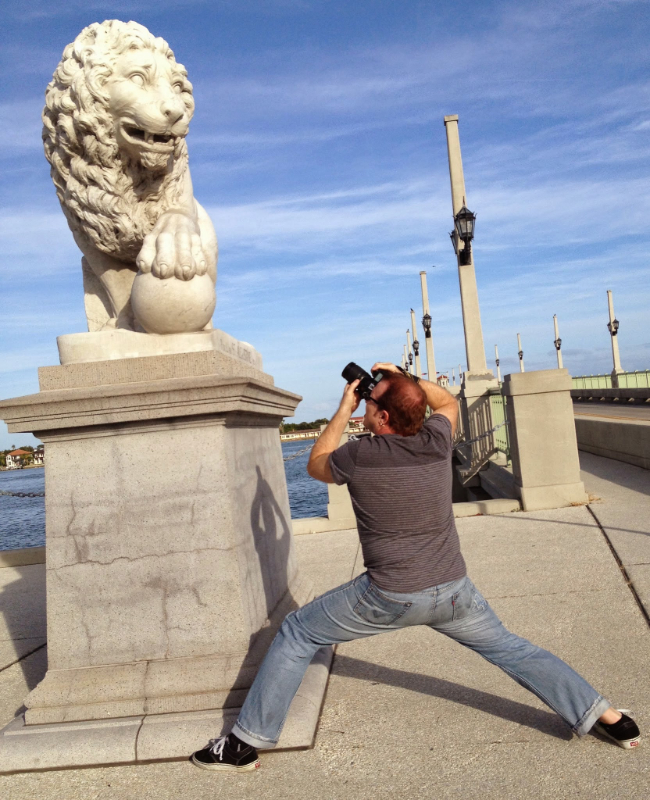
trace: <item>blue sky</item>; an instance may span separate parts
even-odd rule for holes
[[[303,395],[296,421],[332,415],[342,389],[341,368],[352,359],[368,368],[376,359],[399,361],[412,306],[421,318],[419,270],[427,269],[438,370],[446,370],[465,361],[456,265],[448,236],[452,221],[443,115],[459,113],[468,205],[478,216],[474,250],[488,363],[498,342],[504,373],[517,369],[516,332],[521,333],[527,370],[555,367],[552,316],[558,314],[565,364],[574,375],[611,370],[605,290],[613,289],[624,369],[650,368],[649,297],[650,11],[648,0],[582,0],[456,3],[443,0],[166,0],[123,2],[27,0],[2,11],[4,83],[1,102],[0,267],[0,397],[13,397],[38,391],[37,366],[57,364],[56,335],[85,331],[79,254],[58,205],[40,141],[42,95],[64,48],[87,24],[109,18],[134,19],[168,41],[193,81],[196,109],[188,140],[195,195],[214,220],[220,246],[215,326],[256,346],[278,385]],[[33,441],[28,435],[9,435],[0,422],[0,448]]]

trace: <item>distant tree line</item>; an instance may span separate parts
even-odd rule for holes
[[[280,423],[280,433],[286,433],[294,431],[301,431],[315,429],[319,429],[322,424],[327,424],[330,420],[326,418],[322,418],[311,422],[291,423]]]

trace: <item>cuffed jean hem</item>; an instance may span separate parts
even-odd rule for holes
[[[236,722],[231,731],[237,738],[259,750],[268,749],[272,749],[276,747],[278,741],[272,741],[260,738],[244,729]]]
[[[600,695],[591,707],[582,718],[572,729],[574,733],[581,737],[587,734],[598,720],[612,705]]]

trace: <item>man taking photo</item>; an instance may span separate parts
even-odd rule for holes
[[[426,625],[480,654],[530,691],[561,716],[576,734],[582,737],[593,728],[623,748],[637,747],[641,735],[635,721],[618,711],[564,661],[508,631],[468,577],[454,521],[452,505],[452,443],[458,419],[458,401],[436,383],[409,378],[394,364],[378,363],[372,368],[385,374],[366,399],[365,425],[373,435],[339,446],[341,436],[360,402],[356,380],[346,386],[338,410],[312,449],[307,470],[312,477],[323,482],[348,485],[356,518],[366,571],[354,580],[325,594],[286,617],[256,677],[230,735],[220,737],[191,757],[196,766],[211,770],[244,771],[259,767],[257,750],[275,747],[291,702],[316,651],[322,646],[336,644],[416,625]],[[433,413],[425,420],[427,405]]]

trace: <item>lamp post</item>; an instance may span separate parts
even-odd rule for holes
[[[621,365],[618,338],[617,338],[620,325],[619,321],[615,317],[614,313],[612,293],[611,290],[607,290],[609,317],[609,321],[607,326],[610,333],[613,360],[612,381],[613,388],[618,388],[618,375],[623,372]]]
[[[413,341],[412,345],[414,354],[415,364],[415,375],[420,378],[422,376],[419,352],[419,343],[416,332],[417,330],[414,310],[410,308],[411,321],[413,333]]]
[[[500,362],[497,345],[495,343],[495,360],[497,371],[497,379],[500,385],[501,381]]]
[[[432,320],[429,308],[428,292],[426,276],[426,271],[420,271],[423,311],[422,323],[425,335],[425,348],[426,352],[428,377],[430,381],[436,383],[436,371],[432,338],[431,327]]]
[[[563,369],[563,362],[561,350],[562,341],[559,335],[559,331],[557,319],[557,315],[553,315],[555,338],[554,343],[557,353],[557,357],[558,369]]]
[[[465,377],[493,380],[492,372],[487,368],[481,323],[476,279],[471,247],[471,241],[474,235],[475,215],[467,209],[465,187],[458,129],[458,115],[444,116],[446,133],[450,175],[454,229],[450,235],[457,257],[467,360],[467,371]]]
[[[455,372],[454,368],[451,369],[452,381],[452,385],[456,386],[455,376]]]
[[[520,372],[525,372],[524,361],[523,357],[524,355],[521,343],[520,333],[517,333],[518,349],[518,355],[520,363]]]
[[[408,371],[408,363],[409,365],[407,348],[406,344],[404,345],[403,346],[404,350],[403,361],[403,368]]]
[[[410,330],[408,329],[406,330],[407,342],[407,348],[409,367],[409,372],[413,375],[413,362],[414,360],[411,343]]]

